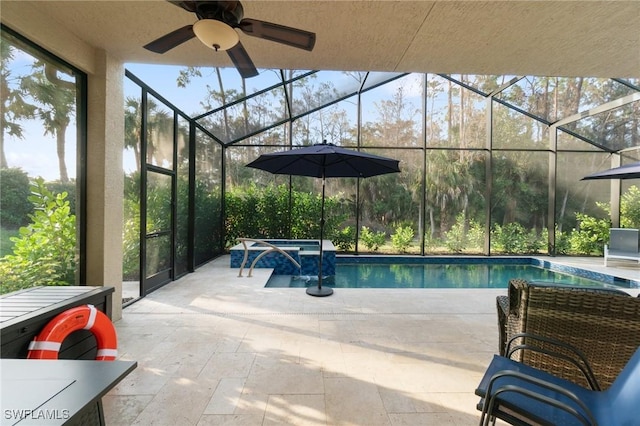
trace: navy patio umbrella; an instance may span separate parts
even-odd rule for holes
[[[611,179],[631,179],[640,178],[640,162],[635,162],[626,165],[605,170],[590,174],[582,178],[581,180]]]
[[[317,288],[308,287],[306,291],[311,296],[327,296],[333,294],[333,288],[322,288],[322,262],[323,252],[322,243],[324,230],[325,178],[348,177],[365,178],[384,174],[400,172],[399,167],[399,161],[371,154],[347,149],[326,142],[296,149],[260,155],[257,159],[246,166],[278,174],[315,177],[322,179],[322,193],[320,231],[319,275]]]

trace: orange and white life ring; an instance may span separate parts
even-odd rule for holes
[[[62,343],[72,332],[80,330],[89,330],[96,338],[98,350],[95,360],[113,361],[117,356],[117,336],[113,324],[106,314],[98,310],[92,305],[83,305],[68,310],[59,314],[50,321],[29,345],[28,359],[57,359]]]

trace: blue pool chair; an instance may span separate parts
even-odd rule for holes
[[[602,426],[640,426],[640,349],[639,347],[619,375],[608,389],[601,391],[588,389],[540,370],[499,355],[495,355],[475,393],[482,397],[477,408],[482,411],[480,425],[495,424],[496,417],[512,425],[529,425],[534,424],[571,426],[575,425]]]

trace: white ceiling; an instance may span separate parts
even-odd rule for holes
[[[265,1],[243,0],[245,17],[268,21],[312,31],[317,34],[315,49],[309,52],[241,34],[240,39],[258,68],[306,69],[487,74],[605,77],[640,77],[640,1],[380,1],[376,0],[324,1]],[[132,1],[51,1],[21,2],[21,8],[35,7],[50,17],[52,25],[61,25],[89,44],[104,49],[125,62],[233,66],[225,53],[212,51],[194,39],[162,55],[146,51],[142,46],[171,31],[196,21],[195,15],[162,0]]]

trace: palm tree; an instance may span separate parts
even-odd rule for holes
[[[151,96],[147,96],[147,102],[146,106],[147,112],[146,116],[147,132],[146,148],[147,152],[147,156],[146,161],[164,167],[168,164],[172,164],[173,160],[173,140],[174,120],[172,112],[162,108]],[[169,166],[166,168],[171,168],[174,166]]]
[[[125,101],[125,132],[124,145],[125,149],[129,149],[133,150],[135,159],[136,170],[140,170],[141,161],[140,156],[141,130],[141,123],[142,117],[140,100],[132,97],[127,97]]]
[[[11,63],[13,61],[15,48],[9,44],[5,39],[0,44],[0,112],[1,110],[0,119],[1,128],[0,137],[0,168],[7,168],[8,164],[4,150],[4,142],[5,134],[19,138],[23,138],[23,129],[19,122],[22,119],[34,118],[35,106],[27,102],[24,97],[24,92],[16,87],[15,80],[21,79],[12,75]]]
[[[30,96],[38,103],[36,113],[44,123],[45,135],[50,134],[55,136],[60,175],[60,182],[65,183],[69,181],[65,158],[65,138],[66,130],[74,116],[76,101],[76,86],[75,82],[64,80],[57,76],[59,72],[64,72],[50,63],[45,63],[37,60],[32,67],[33,71],[30,77],[22,80],[21,85],[22,89],[29,92]]]

